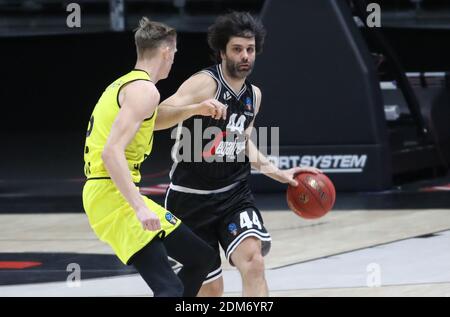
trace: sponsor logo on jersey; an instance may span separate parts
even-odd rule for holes
[[[208,158],[215,155],[221,157],[227,156],[229,159],[233,159],[243,151],[244,151],[246,146],[246,142],[245,137],[240,136],[231,134],[227,135],[227,131],[223,131],[221,134],[217,135],[215,139],[212,143],[211,147],[202,154],[204,158]],[[229,140],[231,136],[235,140]]]
[[[246,141],[238,141],[238,139],[234,140],[236,141],[221,141],[217,147],[215,151],[215,154],[219,156],[225,156],[234,159],[236,155],[239,155],[244,149],[245,151]]]
[[[224,100],[230,100],[232,96],[231,95],[229,91],[226,91],[223,95]]]
[[[214,155],[221,157],[226,157],[230,159],[235,159],[241,152],[245,150],[246,140],[244,135],[246,118],[243,114],[238,118],[236,112],[230,115],[229,121],[226,127],[227,131],[222,131],[222,133],[217,135],[210,148],[203,152],[203,157],[210,157]]]

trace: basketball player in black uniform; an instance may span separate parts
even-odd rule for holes
[[[321,172],[312,168],[295,168],[283,171],[274,166],[256,147],[249,138],[255,117],[259,110],[261,102],[261,91],[247,80],[255,61],[256,54],[261,52],[265,35],[265,31],[262,24],[247,13],[233,12],[219,17],[209,29],[208,36],[208,43],[216,55],[218,64],[198,72],[185,81],[175,94],[160,104],[155,129],[164,129],[179,124],[176,130],[176,140],[172,155],[174,163],[170,173],[171,183],[166,195],[166,208],[180,218],[198,235],[211,245],[216,251],[216,259],[213,267],[199,293],[200,296],[221,296],[223,292],[223,284],[219,243],[225,252],[226,259],[242,273],[243,296],[268,296],[268,290],[264,274],[264,257],[269,251],[271,238],[264,226],[262,217],[256,206],[247,182],[252,167],[272,178],[283,183],[297,184],[293,177],[301,171]]]

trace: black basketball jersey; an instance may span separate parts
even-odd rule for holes
[[[246,80],[241,90],[236,94],[227,83],[223,76],[220,64],[199,71],[212,77],[217,83],[216,99],[228,107],[226,120],[221,119],[217,120],[211,117],[199,116],[194,116],[179,124],[177,130],[177,139],[172,152],[172,157],[174,161],[170,174],[172,185],[199,190],[214,190],[221,189],[247,178],[250,173],[250,164],[245,154],[246,144],[245,130],[251,123],[255,117],[256,96],[252,85]]]

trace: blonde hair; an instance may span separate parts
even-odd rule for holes
[[[139,26],[135,30],[135,42],[138,54],[139,57],[143,54],[145,50],[153,50],[161,45],[162,42],[166,42],[171,41],[175,39],[177,34],[175,29],[165,24],[158,22],[149,20],[147,17],[142,17],[139,22]]]

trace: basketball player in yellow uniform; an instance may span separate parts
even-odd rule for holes
[[[86,181],[83,191],[83,204],[91,226],[100,240],[108,243],[123,263],[134,265],[156,296],[195,296],[212,265],[214,258],[214,252],[209,246],[195,235],[171,213],[151,200],[140,194],[137,185],[141,178],[139,170],[141,164],[151,151],[153,140],[153,131],[160,95],[155,85],[159,80],[167,78],[171,68],[176,50],[176,30],[161,23],[142,18],[135,34],[135,42],[137,50],[137,60],[135,69],[116,80],[106,88],[95,107],[89,122],[84,151]],[[183,267],[177,276],[172,270],[167,258],[169,256],[182,263]]]

